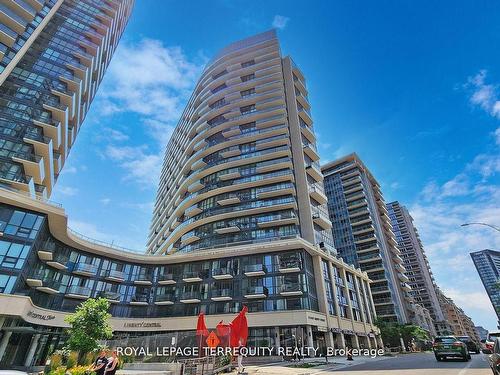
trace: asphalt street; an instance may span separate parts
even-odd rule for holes
[[[456,359],[451,359],[438,363],[432,353],[418,353],[401,355],[396,358],[391,358],[373,362],[369,362],[358,365],[354,364],[348,368],[336,370],[329,370],[337,374],[360,375],[458,375],[491,375],[492,372],[488,365],[487,356],[483,354],[473,354],[471,360],[466,362]]]

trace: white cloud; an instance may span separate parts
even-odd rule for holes
[[[471,94],[469,99],[471,104],[478,106],[493,117],[500,119],[500,98],[498,94],[498,85],[490,84],[486,84],[487,70],[483,69],[474,76],[469,77],[464,87],[471,90]]]
[[[79,190],[76,188],[71,187],[69,186],[59,185],[55,188],[58,193],[59,193],[66,196],[74,196],[78,194]]]
[[[108,145],[105,151],[105,156],[109,157],[112,160],[119,163],[120,167],[124,169],[126,173],[124,177],[124,181],[132,180],[141,185],[142,187],[147,188],[157,185],[160,170],[162,163],[162,153],[155,154],[151,153],[148,153],[148,148],[145,146],[139,146],[135,147],[129,146],[120,146]]]
[[[181,112],[183,104],[201,70],[201,66],[194,64],[187,59],[180,47],[166,47],[160,40],[144,39],[137,44],[121,43],[114,56],[107,73],[103,88],[101,107],[105,113],[114,114],[118,112],[134,112],[143,116],[164,122],[169,121],[176,122]]]
[[[62,173],[67,174],[75,174],[77,172],[77,168],[74,166],[67,166],[63,169]]]
[[[410,208],[415,224],[419,231],[438,283],[446,293],[451,298],[480,324],[490,327],[495,327],[495,314],[470,257],[470,252],[489,248],[494,249],[500,248],[500,236],[489,228],[480,226],[461,227],[461,224],[471,222],[482,222],[497,224],[500,217],[500,187],[498,183],[498,175],[500,171],[500,154],[498,148],[491,153],[479,154],[451,179],[443,182],[431,181],[424,186],[417,200]],[[473,79],[478,84],[484,80],[483,75]]]
[[[285,16],[279,15],[275,15],[272,22],[272,27],[277,29],[284,30],[287,25],[290,19],[290,18]]]
[[[100,90],[96,106],[102,115],[113,117],[117,127],[105,127],[96,141],[103,144],[97,152],[117,164],[125,173],[124,180],[131,181],[150,188],[156,185],[163,158],[163,153],[197,78],[201,72],[202,66],[189,60],[179,47],[167,47],[159,40],[143,39],[137,43],[122,42],[115,53]],[[123,124],[123,118],[131,118],[134,116],[134,124]],[[131,144],[132,140],[139,140],[143,145]],[[151,138],[154,142],[143,140],[143,136]]]
[[[100,203],[106,206],[107,205],[111,202],[111,199],[107,197],[100,199]]]

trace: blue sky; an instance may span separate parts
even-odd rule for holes
[[[137,1],[132,17],[51,199],[65,204],[72,228],[88,236],[143,251],[155,197],[157,176],[163,157],[163,149],[204,63],[219,49],[231,42],[274,27],[278,29],[284,55],[290,54],[306,75],[322,162],[329,161],[353,151],[357,152],[381,183],[386,201],[398,200],[409,207],[425,245],[437,282],[478,324],[490,329],[495,328],[496,318],[468,254],[472,251],[485,248],[500,249],[500,236],[487,228],[458,226],[465,221],[484,221],[500,225],[500,48],[500,3],[492,1],[415,2],[411,1],[329,2],[249,1],[216,0],[211,2]]]

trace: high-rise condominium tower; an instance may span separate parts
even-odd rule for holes
[[[411,301],[409,280],[406,274],[388,214],[379,185],[373,176],[356,154],[351,154],[322,166],[322,171],[325,178],[325,191],[328,198],[328,210],[333,226],[332,230],[336,248],[340,256],[348,263],[353,264],[367,272],[372,281],[371,288],[378,317],[388,321],[397,321],[404,323],[409,321],[407,307]]]
[[[3,0],[0,6],[0,186],[48,198],[69,153],[115,49],[126,25],[133,6],[133,0]]]
[[[472,259],[482,282],[497,315],[498,322],[498,326],[500,326],[500,289],[498,285],[500,277],[500,251],[486,249],[484,250],[471,253]]]
[[[433,320],[439,322],[445,320],[440,307],[435,288],[435,284],[430,265],[422,245],[418,232],[413,223],[413,219],[410,214],[407,208],[396,201],[387,204],[387,209],[391,220],[392,226],[404,264],[411,288],[411,294],[416,302],[428,309]]]
[[[248,309],[249,346],[291,347],[295,345],[322,348],[326,345],[338,348],[374,348],[382,345],[367,273],[346,263],[337,256],[333,246],[315,140],[304,77],[289,57],[282,57],[275,32],[267,32],[233,44],[223,50],[207,66],[170,141],[161,178],[147,254],[143,255],[85,240],[67,228],[67,216],[61,207],[0,187],[0,304],[0,364],[27,369],[45,364],[47,356],[62,345],[60,330],[69,327],[63,318],[85,299],[100,297],[110,300],[110,320],[116,340],[112,346],[132,346],[138,337],[161,335],[163,341],[175,338],[177,345],[188,347],[197,345],[194,333],[199,313],[205,313],[208,327],[213,330],[220,321],[230,322],[245,305]],[[29,326],[30,331],[16,329]]]
[[[205,249],[284,240],[299,237],[331,254],[335,254],[320,170],[304,76],[289,57],[282,58],[275,32],[270,31],[231,45],[220,52],[206,67],[168,144],[157,196],[148,244],[148,254],[186,253]]]

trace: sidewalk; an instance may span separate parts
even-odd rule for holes
[[[353,361],[349,361],[344,357],[328,357],[328,363],[326,363],[325,358],[307,358],[298,362],[285,361],[263,364],[245,366],[245,373],[249,375],[312,375],[341,369],[356,365],[383,360],[389,360],[395,358],[390,356],[384,356],[375,358],[365,357],[355,357]]]

